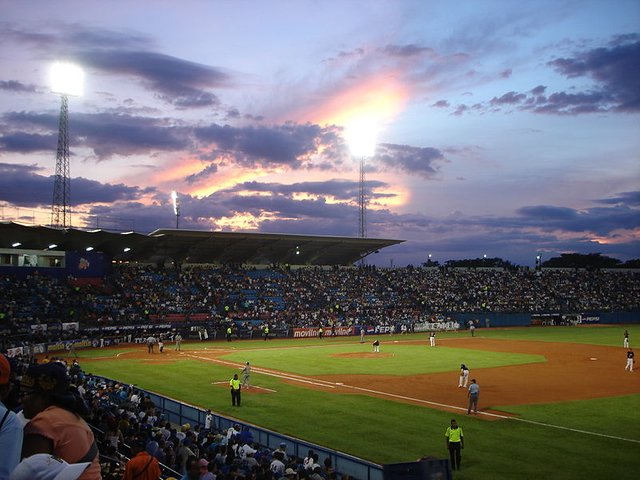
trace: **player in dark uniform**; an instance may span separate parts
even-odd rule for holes
[[[626,354],[627,360],[625,368],[625,372],[627,370],[633,372],[634,357],[634,353],[632,349],[630,348]]]

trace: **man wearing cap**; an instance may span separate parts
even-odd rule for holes
[[[282,454],[282,459],[284,463],[288,462],[289,458],[286,451],[287,449],[287,444],[283,442],[281,442],[278,448],[273,453],[278,452]]]
[[[284,472],[284,478],[286,478],[288,480],[295,480],[297,477],[296,471],[291,468],[287,468]]]
[[[0,353],[0,480],[7,479],[12,471],[20,461],[23,438],[23,432],[22,425],[16,414],[8,409],[3,402],[8,395],[11,389],[11,367],[8,358],[4,355]]]
[[[162,473],[158,460],[146,451],[146,442],[144,438],[139,438],[132,445],[133,456],[127,463],[125,467],[125,471],[123,476],[123,480],[157,480],[161,477]]]

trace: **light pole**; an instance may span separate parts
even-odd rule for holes
[[[71,226],[70,213],[68,209],[70,205],[70,177],[69,154],[68,113],[68,96],[80,96],[83,92],[84,73],[80,67],[69,63],[58,62],[53,64],[50,74],[52,92],[61,95],[61,105],[59,117],[59,126],[57,152],[51,219],[51,225],[55,228],[66,228]]]
[[[179,229],[180,206],[180,205],[176,191],[172,191],[171,193],[171,197],[173,202],[174,213],[176,217],[176,229]]]
[[[365,182],[365,159],[372,156],[375,152],[377,129],[370,121],[360,121],[350,124],[345,131],[345,139],[353,157],[360,158],[359,171],[359,193],[358,197],[359,215],[359,224],[358,233],[360,238],[366,238],[367,234],[367,207],[368,201]]]

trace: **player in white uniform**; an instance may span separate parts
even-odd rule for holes
[[[458,387],[461,388],[466,388],[468,384],[469,373],[469,369],[467,368],[465,364],[461,364],[460,369],[459,383]]]
[[[430,344],[431,347],[435,347],[436,345],[436,333],[434,332],[430,332],[429,336]]]

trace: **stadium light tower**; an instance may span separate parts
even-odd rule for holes
[[[176,191],[172,191],[171,193],[171,197],[173,202],[174,213],[176,217],[176,229],[179,229],[180,204],[179,201],[178,196]]]
[[[377,129],[371,122],[359,122],[351,125],[345,130],[345,138],[353,156],[360,158],[359,183],[359,237],[366,238],[367,234],[367,220],[366,222],[368,198],[365,186],[365,161],[366,157],[371,157],[375,152]]]
[[[59,117],[59,127],[53,197],[51,219],[51,226],[55,228],[66,228],[71,226],[70,203],[70,178],[69,155],[68,110],[68,96],[79,96],[83,94],[83,88],[84,74],[81,68],[73,64],[62,62],[53,63],[50,73],[51,92],[61,95],[61,105]]]

